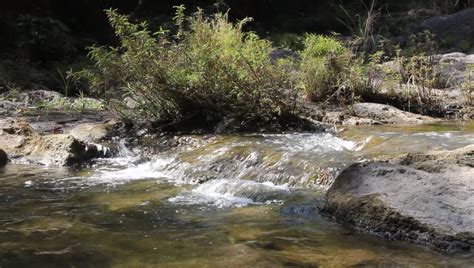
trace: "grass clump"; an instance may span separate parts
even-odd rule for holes
[[[332,37],[309,34],[304,41],[305,47],[301,54],[301,59],[300,72],[302,85],[308,98],[313,101],[324,101],[336,96],[339,101],[342,97],[351,99],[367,86],[367,82],[364,78],[365,69],[361,60],[355,57],[351,50],[347,48],[339,41]]]
[[[465,105],[470,106],[474,106],[474,65],[470,65],[465,78],[462,84],[461,85],[461,92],[464,98],[464,101]]]
[[[200,10],[190,17],[184,17],[184,6],[177,9],[175,20],[177,31],[173,34],[169,31],[161,30],[155,33],[149,31],[146,23],[134,24],[114,10],[106,10],[109,20],[120,40],[120,46],[115,48],[105,47],[93,47],[89,54],[96,64],[96,68],[80,72],[77,76],[85,78],[93,88],[103,91],[114,89],[120,89],[138,105],[127,116],[145,118],[162,122],[178,122],[183,119],[198,117],[210,122],[215,122],[227,117],[235,117],[247,120],[272,120],[277,117],[292,114],[294,108],[291,90],[293,82],[292,76],[288,69],[291,64],[285,60],[271,61],[270,55],[273,47],[269,41],[259,38],[254,32],[243,32],[242,27],[250,19],[246,19],[236,24],[229,22],[227,14],[219,13],[207,18]]]

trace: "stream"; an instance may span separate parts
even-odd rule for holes
[[[324,194],[336,175],[345,167],[354,162],[380,158],[393,158],[408,152],[459,148],[474,143],[474,124],[447,123],[438,125],[400,126],[340,127],[338,134],[316,133],[231,135],[206,137],[192,136],[180,138],[191,145],[155,154],[151,160],[140,159],[137,153],[124,147],[117,158],[98,160],[91,168],[79,170],[11,164],[0,170],[0,267],[268,267],[407,267],[473,267],[474,255],[448,255],[401,241],[387,241],[372,235],[359,233],[320,214],[317,208],[324,200]]]

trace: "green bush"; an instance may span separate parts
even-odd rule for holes
[[[367,87],[367,81],[364,79],[365,75],[365,69],[361,61],[355,57],[351,50],[343,46],[343,44],[334,38],[320,35],[315,35],[309,34],[304,41],[305,47],[301,54],[301,58],[300,73],[302,85],[309,99],[315,101],[324,101],[332,96],[346,96],[348,93],[351,98],[360,91]]]
[[[271,61],[270,55],[272,47],[269,41],[260,38],[254,33],[241,31],[248,18],[236,24],[230,23],[226,14],[218,14],[206,18],[201,10],[187,19],[184,15],[184,8],[179,6],[175,21],[178,31],[174,34],[164,30],[154,33],[149,32],[146,23],[134,24],[128,21],[127,17],[120,15],[114,10],[107,10],[108,18],[120,40],[120,46],[115,48],[103,47],[93,47],[89,54],[96,64],[96,68],[76,73],[75,76],[85,78],[94,89],[101,91],[120,89],[137,104],[130,116],[135,117],[148,118],[152,120],[177,122],[182,119],[197,116],[205,117],[208,121],[215,121],[227,117],[235,117],[246,119],[271,120],[279,116],[292,113],[294,106],[290,100],[294,99],[291,92],[293,85],[293,78],[289,69],[291,64],[288,60]]]

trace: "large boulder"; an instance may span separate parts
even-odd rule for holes
[[[403,165],[378,162],[374,163],[354,164],[342,172],[337,178],[327,193],[327,203],[325,211],[340,221],[354,226],[362,230],[377,234],[390,239],[396,239],[407,240],[451,252],[456,251],[474,251],[474,178],[473,159],[474,145],[450,153],[444,152],[425,154],[414,154],[401,161]]]
[[[469,82],[474,83],[474,75],[471,68],[474,64],[474,54],[468,55],[458,52],[435,56],[434,60],[438,62],[439,77],[440,81],[443,81],[446,88],[458,87],[464,83],[468,83]]]
[[[8,157],[4,150],[0,149],[0,167],[2,167],[6,165],[8,161]]]
[[[447,46],[455,50],[468,51],[474,47],[474,7],[451,15],[439,16],[427,19],[417,25],[411,25],[406,31],[401,38],[401,40],[408,40],[410,35],[425,31],[427,30],[434,34],[439,39],[447,44]]]
[[[26,152],[28,153],[27,158],[35,163],[38,163],[43,165],[64,166],[74,166],[80,164],[93,158],[103,156],[105,152],[100,152],[101,148],[94,145],[89,145],[74,138],[73,136],[65,134],[58,134],[56,135],[50,135],[42,136],[38,139],[30,143],[25,146]]]
[[[357,103],[351,106],[353,115],[360,118],[364,118],[373,120],[376,122],[387,124],[425,124],[438,122],[439,120],[431,117],[415,114],[408,112],[403,111],[396,108],[392,106],[388,105],[373,103]]]
[[[9,119],[4,119],[0,121],[0,146],[7,154],[16,159],[19,158],[27,162],[45,165],[64,166],[72,166],[77,165],[96,157],[103,157],[105,153],[103,147],[81,141],[68,134],[44,135],[40,135],[27,123],[21,120]]]

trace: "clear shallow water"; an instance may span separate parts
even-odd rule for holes
[[[66,169],[11,165],[0,171],[0,267],[257,267],[319,266],[325,267],[369,266],[384,267],[472,267],[474,256],[448,256],[403,242],[388,242],[369,235],[358,234],[320,216],[315,205],[322,200],[326,186],[330,183],[332,175],[349,163],[368,157],[390,156],[409,151],[423,151],[427,149],[453,149],[472,143],[474,132],[466,126],[448,125],[415,128],[383,127],[350,128],[340,133],[341,138],[326,134],[259,135],[217,137],[206,141],[204,145],[179,151],[160,154],[150,161],[142,163],[128,154],[124,158],[100,161],[92,170],[72,171]]]

